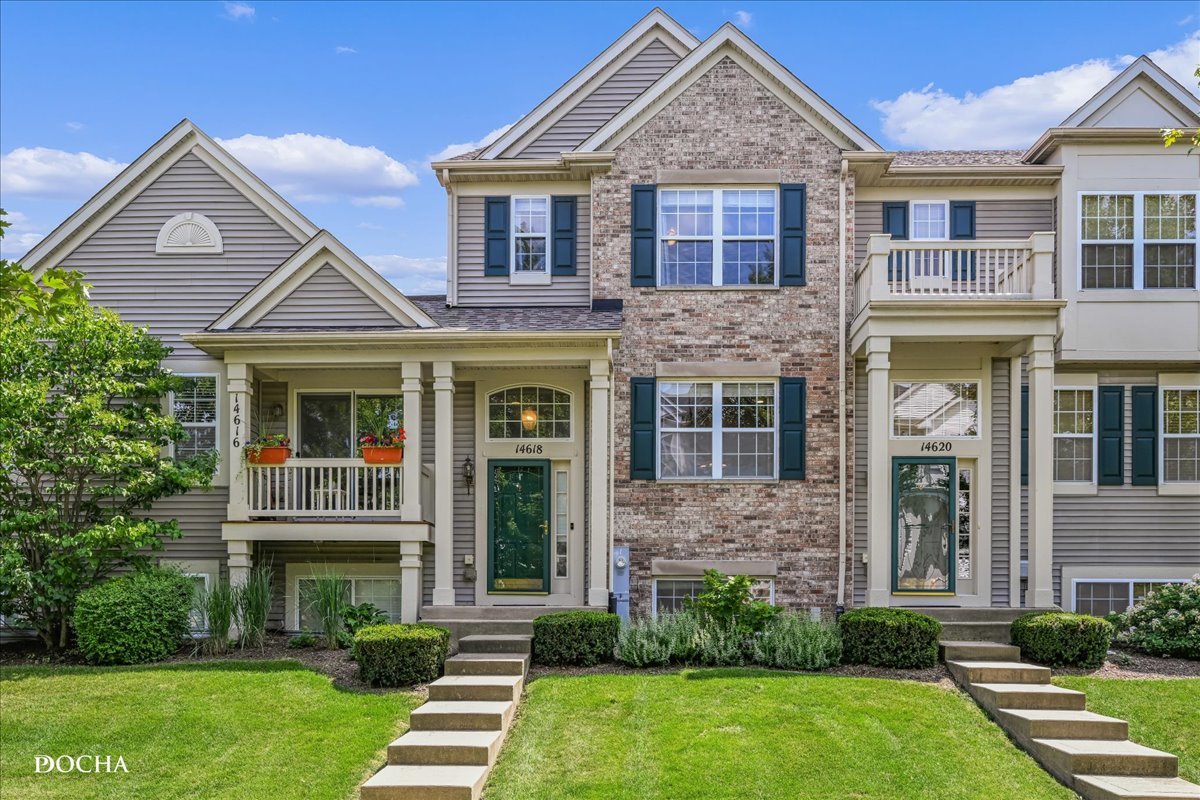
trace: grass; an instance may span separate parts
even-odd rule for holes
[[[367,774],[382,763],[384,746],[407,724],[408,714],[421,700],[411,693],[355,693],[336,689],[328,678],[291,661],[209,663],[116,668],[0,668],[0,798],[15,800],[153,798],[189,798],[345,800]],[[64,755],[97,754],[123,757],[129,774],[34,773],[34,754]]]
[[[1180,776],[1195,783],[1200,782],[1200,678],[1134,680],[1077,676],[1057,676],[1052,681],[1057,685],[1087,693],[1087,704],[1090,711],[1127,720],[1130,726],[1130,739],[1140,744],[1175,754],[1179,757]]]
[[[688,670],[667,674],[543,677],[529,684],[527,698],[485,793],[485,800],[588,800],[668,800],[741,798],[958,800],[979,799],[1066,800],[1075,796],[1052,779],[1003,735],[966,696],[934,684],[747,670]]]

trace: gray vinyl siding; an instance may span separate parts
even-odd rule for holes
[[[882,202],[863,202],[855,201],[854,206],[854,233],[855,253],[853,266],[855,271],[866,257],[869,235],[883,232],[883,225]]]
[[[508,276],[484,276],[484,197],[458,197],[457,247],[456,260],[459,305],[468,306],[584,306],[590,304],[591,209],[590,196],[577,196],[576,274],[572,276],[553,276],[548,286],[511,286]]]
[[[1035,232],[1051,231],[1055,228],[1053,199],[1011,199],[1007,200],[976,200],[976,238],[981,239],[1023,239]],[[860,264],[866,255],[867,243],[870,235],[883,232],[882,202],[876,201],[855,202],[854,230],[855,248],[855,265]]]
[[[679,61],[679,57],[660,40],[656,39],[649,43],[637,54],[585,97],[526,147],[509,157],[525,159],[556,158],[561,152],[572,151],[619,112]]]
[[[262,435],[271,434],[287,434],[289,386],[287,382],[281,381],[262,381],[257,384],[256,392],[258,401],[256,414],[259,421],[259,427]],[[280,413],[274,414],[276,406],[280,408]]]
[[[160,558],[187,560],[216,559],[224,563],[227,558],[227,548],[221,537],[221,525],[226,520],[229,497],[228,487],[221,486],[207,491],[196,489],[183,494],[165,498],[156,503],[148,516],[158,520],[176,519],[184,535],[179,540],[167,540],[163,550],[154,554]]]
[[[182,334],[202,330],[291,255],[300,244],[268,216],[197,157],[188,153],[61,261],[62,266],[81,271],[93,286],[91,297],[95,304],[113,309],[129,322],[147,326],[174,348],[176,356],[196,356],[200,353],[178,337]],[[187,211],[204,214],[218,227],[223,239],[223,254],[156,255],[156,240],[161,227],[173,216]]]
[[[461,605],[475,605],[474,584],[463,579],[465,556],[474,554],[476,521],[474,492],[482,490],[478,477],[481,473],[481,466],[476,455],[475,430],[475,383],[457,383],[454,401],[454,462],[455,466],[453,550],[455,603]],[[470,456],[476,467],[476,486],[469,494],[462,480],[461,465]],[[476,564],[476,570],[483,570],[483,565]]]
[[[1010,479],[1011,451],[1010,437],[1012,428],[1009,377],[1009,359],[992,359],[991,464],[991,501],[990,520],[991,542],[991,605],[1002,606],[1009,604],[1010,514],[1011,483]]]
[[[853,584],[852,605],[856,607],[866,605],[867,575],[867,565],[862,563],[860,554],[867,553],[869,540],[867,479],[869,446],[868,431],[868,385],[865,361],[856,361],[854,374],[853,419],[862,422],[854,427],[853,480],[853,559],[852,580]]]
[[[288,563],[329,564],[332,571],[351,571],[344,565],[367,563],[390,563],[395,565],[398,572],[401,557],[399,543],[375,542],[256,542],[253,559],[255,564],[267,564],[273,569],[272,607],[267,626],[275,630],[293,630],[294,621],[284,619],[286,595],[293,588],[286,585],[286,567]]]
[[[358,326],[395,326],[398,322],[333,266],[326,263],[294,290],[257,323],[254,327],[274,327],[321,326],[335,327]]]

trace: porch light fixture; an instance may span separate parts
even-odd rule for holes
[[[536,408],[528,407],[521,410],[521,424],[525,431],[532,432],[536,427],[538,420],[538,414]]]
[[[471,494],[473,486],[475,475],[474,465],[472,459],[468,456],[465,460],[462,467],[462,478],[468,494]]]

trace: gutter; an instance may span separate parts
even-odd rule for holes
[[[847,351],[846,347],[847,325],[846,315],[847,285],[846,245],[847,227],[847,180],[850,162],[844,157],[841,164],[839,184],[839,247],[838,270],[839,301],[838,308],[838,423],[839,443],[838,518],[839,544],[837,604],[838,610],[845,609],[846,560],[848,547],[847,538],[847,456],[846,367]]]

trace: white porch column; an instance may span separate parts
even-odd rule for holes
[[[1053,272],[1053,260],[1055,248],[1055,234],[1051,232],[1037,232],[1030,236],[1032,267],[1031,291],[1033,299],[1054,299]]]
[[[590,361],[590,383],[589,468],[590,472],[589,517],[589,585],[587,602],[589,606],[607,608],[609,599],[609,566],[608,562],[609,526],[609,475],[610,431],[609,427],[611,382],[609,361],[602,359]]]
[[[1015,608],[1021,606],[1021,497],[1022,493],[1020,452],[1021,448],[1022,384],[1022,357],[1016,356],[1009,359],[1010,368],[1009,383],[1010,405],[1010,447],[1009,544],[1009,606]]]
[[[1029,457],[1028,582],[1026,596],[1026,607],[1046,608],[1053,605],[1052,561],[1053,547],[1053,449],[1052,424],[1054,369],[1053,338],[1048,336],[1036,336],[1030,344],[1028,371],[1029,397]]]
[[[891,598],[890,483],[889,432],[890,393],[889,382],[891,341],[889,337],[873,337],[866,342],[868,393],[868,473],[867,478],[868,504],[868,528],[867,603],[872,606],[888,606]]]
[[[453,573],[454,485],[455,481],[453,428],[454,366],[452,362],[433,362],[435,404],[435,529],[435,583],[432,600],[434,605],[454,605]]]
[[[226,363],[228,405],[226,411],[228,415],[227,470],[229,477],[229,499],[227,509],[227,520],[249,520],[248,484],[243,457],[243,448],[249,443],[250,431],[250,411],[253,398],[253,367],[244,363]]]
[[[400,543],[401,553],[400,565],[401,575],[401,623],[413,623],[417,622],[422,601],[423,588],[422,569],[422,542],[405,541]]]
[[[252,565],[253,542],[245,540],[227,540],[229,585],[233,587],[243,586],[247,583],[250,569]]]
[[[401,515],[404,521],[419,521],[423,519],[421,501],[422,449],[421,445],[423,425],[422,410],[422,364],[418,362],[402,362],[403,415],[406,433],[404,463],[402,476],[403,496]]]

